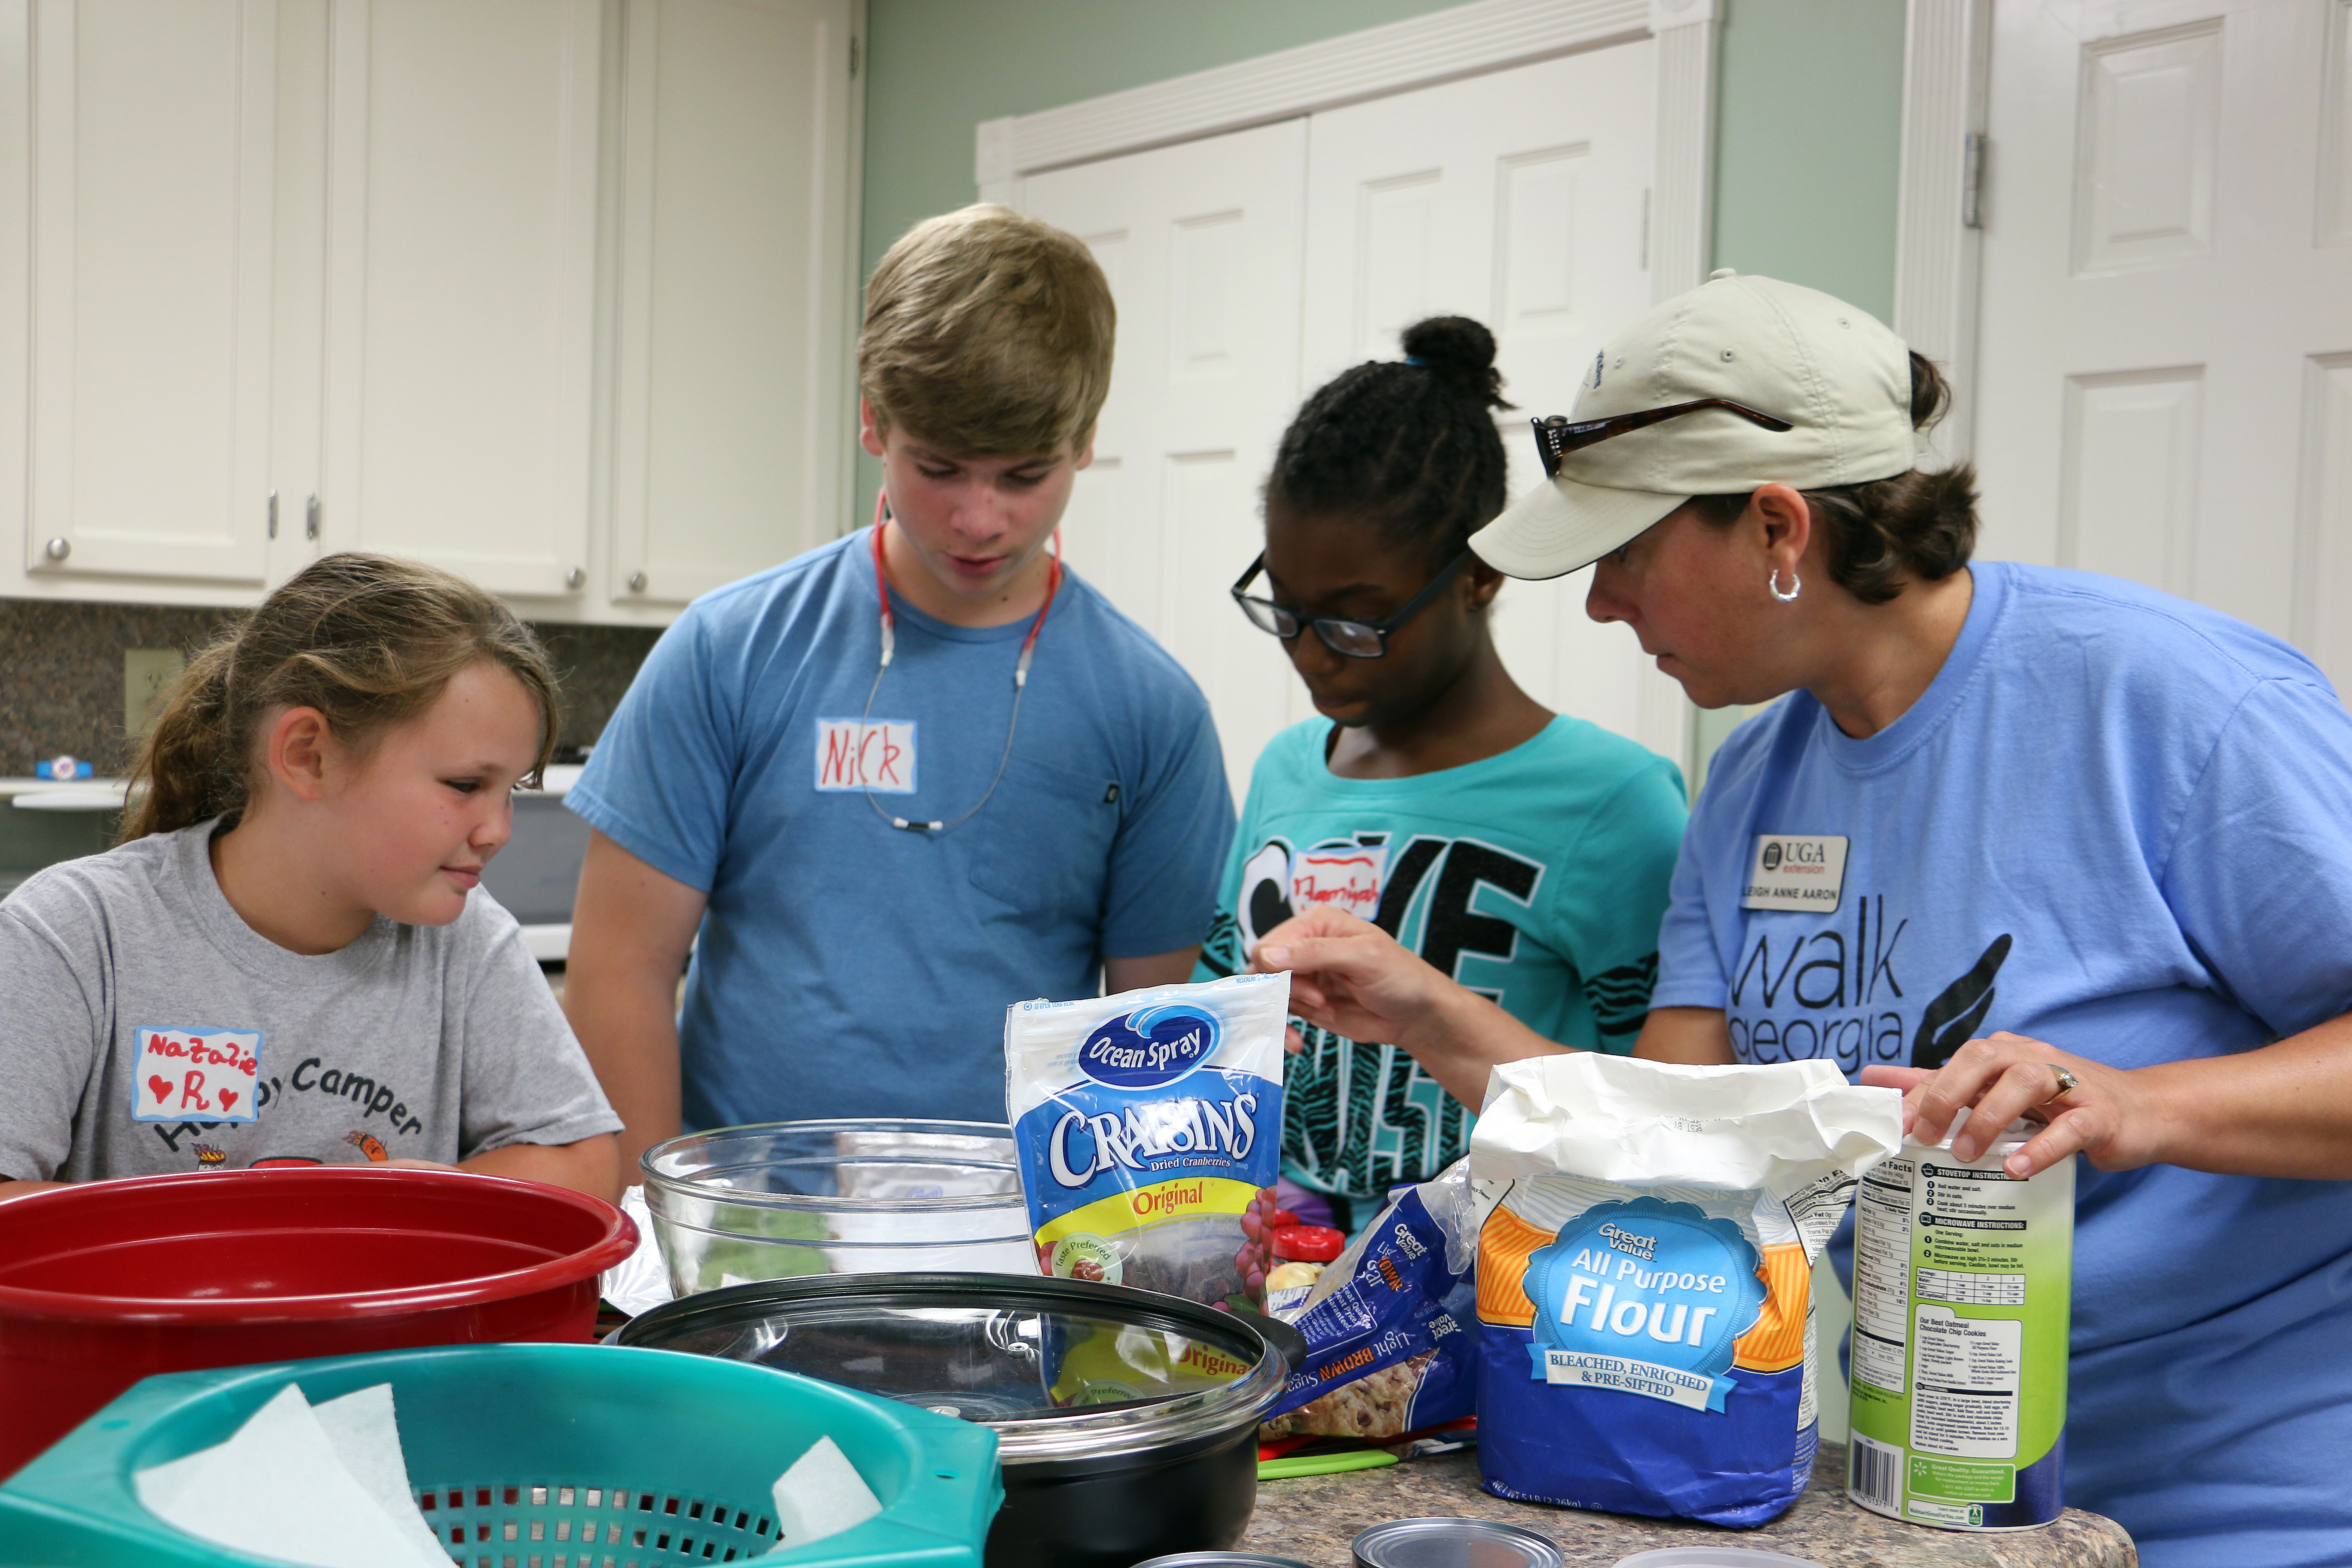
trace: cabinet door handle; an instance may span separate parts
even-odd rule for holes
[[[273,540],[278,536],[278,492],[273,489],[268,494],[267,511],[267,537]]]
[[[577,565],[566,571],[563,580],[567,588],[575,590],[581,587],[584,582],[584,570]]]
[[[646,574],[640,570],[633,573],[627,580],[627,586],[632,593],[643,593],[647,585]]]
[[[306,512],[306,538],[314,542],[320,538],[321,531],[321,505],[317,494],[309,497]]]
[[[64,537],[55,537],[47,542],[44,553],[53,562],[62,562],[69,556],[71,550],[71,542]]]

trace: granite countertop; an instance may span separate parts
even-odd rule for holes
[[[1255,1513],[1240,1550],[1294,1558],[1315,1568],[1349,1568],[1353,1535],[1372,1524],[1399,1518],[1447,1515],[1491,1520],[1532,1531],[1559,1545],[1570,1568],[1608,1568],[1631,1554],[1675,1545],[1747,1545],[1834,1568],[2137,1568],[2137,1552],[2124,1529],[2103,1517],[2070,1509],[2049,1527],[2027,1531],[1971,1534],[1906,1524],[1853,1506],[1843,1495],[1844,1448],[1824,1444],[1808,1491],[1787,1514],[1755,1531],[1729,1531],[1705,1525],[1507,1502],[1479,1491],[1475,1451],[1416,1460],[1383,1468],[1260,1483]]]

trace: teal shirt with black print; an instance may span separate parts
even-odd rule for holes
[[[1495,1001],[1538,1034],[1569,1047],[1630,1053],[1645,1016],[1657,969],[1658,936],[1687,809],[1675,766],[1643,748],[1580,719],[1559,717],[1513,750],[1467,765],[1402,779],[1362,780],[1333,775],[1325,763],[1333,725],[1318,718],[1283,731],[1260,755],[1221,887],[1219,907],[1194,977],[1213,979],[1243,968],[1263,932],[1314,903],[1329,904],[1378,924],[1443,973]],[[1302,1026],[1306,1052],[1286,1058],[1284,1174],[1314,1190],[1377,1199],[1393,1184],[1425,1179],[1465,1153],[1474,1116],[1402,1050]]]

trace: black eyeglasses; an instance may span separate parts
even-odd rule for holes
[[[1269,599],[1247,595],[1244,591],[1265,569],[1263,552],[1229,592],[1255,626],[1286,641],[1297,637],[1305,626],[1312,626],[1328,647],[1347,657],[1370,659],[1385,656],[1387,639],[1433,600],[1473,557],[1465,548],[1393,616],[1377,624],[1330,617],[1301,617],[1297,613]]]
[[[1574,424],[1562,415],[1530,420],[1546,477],[1557,479],[1565,455],[1615,437],[1690,413],[1714,408],[1726,410],[1776,433],[1794,428],[1789,422],[1723,398],[1712,397]]]

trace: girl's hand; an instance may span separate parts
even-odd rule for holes
[[[1329,908],[1318,907],[1274,927],[1262,937],[1252,959],[1252,968],[1263,973],[1291,970],[1290,1009],[1307,1021],[1360,1042],[1396,1044],[1430,1021],[1449,982],[1377,926]]]
[[[1941,1141],[1961,1108],[1969,1108],[1969,1123],[1954,1142],[1953,1152],[1962,1160],[1974,1160],[2019,1115],[2046,1125],[2003,1163],[2004,1172],[2021,1180],[2081,1152],[2101,1171],[2127,1170],[2147,1163],[2157,1158],[2157,1108],[2134,1072],[2104,1066],[2026,1037],[2003,1032],[1966,1043],[1937,1070],[1877,1065],[1863,1069],[1864,1084],[1905,1089],[1905,1131],[1924,1144]],[[2060,1068],[2074,1076],[2078,1086],[2061,1094]]]

